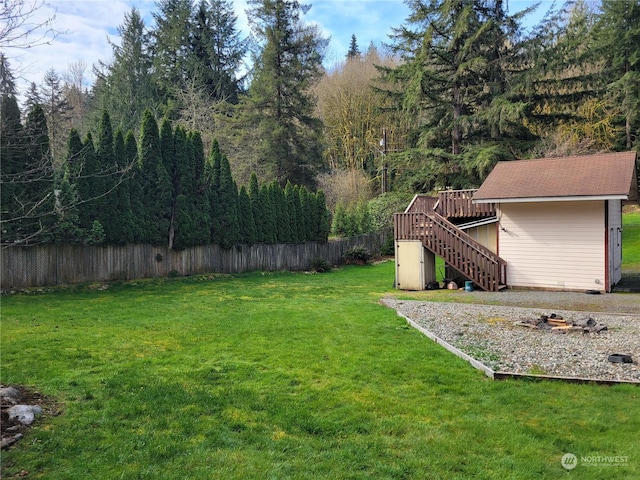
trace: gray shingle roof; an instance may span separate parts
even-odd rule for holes
[[[492,201],[526,199],[541,201],[555,199],[559,197],[614,197],[625,196],[631,201],[638,201],[638,190],[636,172],[636,151],[580,156],[499,162],[474,195],[473,200]]]

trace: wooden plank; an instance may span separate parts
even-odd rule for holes
[[[188,275],[204,273],[237,273],[254,270],[305,270],[315,258],[324,258],[333,264],[340,264],[347,249],[362,245],[372,252],[379,252],[389,235],[388,231],[322,242],[310,242],[302,244],[256,245],[239,247],[226,250],[216,245],[197,246],[178,251],[138,244],[118,246],[40,245],[22,247],[4,246],[0,256],[0,271],[1,289],[13,289],[83,282],[95,282],[164,276],[174,269],[181,275]],[[158,253],[163,257],[161,261],[155,260]]]

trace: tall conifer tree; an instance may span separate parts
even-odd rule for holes
[[[206,176],[209,189],[209,198],[211,222],[211,242],[215,244],[221,244],[221,225],[222,209],[220,197],[220,172],[222,155],[218,141],[214,139],[206,166]]]
[[[114,137],[110,117],[106,109],[102,115],[96,149],[96,162],[100,172],[93,181],[95,199],[93,200],[96,217],[103,227],[105,236],[105,242],[111,244],[118,244],[125,243],[119,238],[119,224],[118,211],[115,207],[116,197],[122,192],[118,192],[121,176],[116,165],[114,151]]]
[[[131,178],[133,174],[132,170],[138,166],[135,158],[129,161],[126,154],[125,139],[121,129],[118,129],[114,137],[114,163],[116,167],[118,184],[114,190],[110,195],[110,204],[114,211],[113,222],[110,227],[113,239],[112,243],[117,244],[125,244],[133,242],[134,236],[134,221],[131,203]]]
[[[133,222],[132,229],[133,243],[144,243],[146,235],[144,231],[143,222],[146,218],[145,207],[143,199],[142,176],[141,166],[139,162],[139,155],[137,143],[133,130],[129,130],[126,135],[124,141],[124,152],[126,165],[130,165],[129,176],[129,182],[130,200]]]
[[[409,134],[413,148],[399,157],[403,168],[413,172],[413,177],[408,180],[412,189],[425,191],[450,186],[460,188],[478,184],[498,160],[512,158],[515,150],[523,147],[519,143],[531,139],[531,135],[522,125],[525,103],[510,101],[508,89],[510,82],[507,66],[512,67],[519,52],[520,16],[507,17],[503,0],[421,0],[410,3],[411,12],[404,27],[394,30],[394,49],[404,60],[388,77],[396,82],[395,91],[400,91],[400,103],[408,118],[413,120],[413,131]]]
[[[171,187],[170,180],[162,161],[159,133],[157,123],[150,110],[146,110],[143,119],[139,144],[140,174],[140,182],[142,190],[142,198],[144,211],[140,223],[143,242],[159,246],[168,244],[169,221],[171,210]]]
[[[211,223],[209,194],[205,172],[205,166],[206,162],[204,152],[204,148],[201,136],[198,132],[189,132],[188,136],[188,140],[190,144],[190,151],[193,158],[193,162],[195,175],[193,189],[191,194],[194,211],[193,216],[194,228],[193,237],[195,245],[204,245],[210,243],[210,227]]]
[[[266,243],[265,221],[264,206],[262,202],[259,183],[256,172],[252,172],[250,176],[248,193],[251,203],[253,216],[256,227],[256,242],[261,243]]]
[[[254,75],[249,92],[249,98],[244,107],[247,123],[253,126],[252,134],[261,139],[257,144],[256,154],[259,159],[269,165],[271,178],[284,185],[288,179],[295,183],[314,185],[316,169],[321,165],[320,131],[321,123],[314,116],[315,100],[309,91],[322,74],[322,56],[328,41],[320,36],[318,28],[304,24],[302,16],[311,7],[302,5],[296,0],[250,0],[250,17],[254,34],[261,43],[261,51],[254,59]]]
[[[604,63],[604,70],[601,75],[605,80],[610,103],[619,106],[623,134],[617,147],[623,149],[629,149],[640,144],[640,2],[633,0],[624,1],[616,0],[601,0],[601,14],[598,19],[595,29],[596,49],[599,53],[599,57]]]
[[[251,245],[256,243],[256,229],[251,202],[245,186],[243,185],[240,189],[238,197],[238,216],[240,227],[241,242],[244,244]]]
[[[155,108],[159,102],[157,93],[153,78],[152,58],[150,50],[151,41],[143,20],[138,10],[134,8],[124,16],[124,23],[117,28],[121,41],[121,45],[111,44],[113,51],[113,62],[109,64],[101,63],[95,71],[97,76],[94,92],[97,104],[111,113],[112,121],[126,131],[139,128],[145,108]]]
[[[229,162],[226,156],[222,155],[220,162],[219,193],[218,199],[221,211],[220,224],[221,234],[220,245],[226,248],[230,248],[240,242],[240,229],[237,206],[238,206],[238,197],[237,186],[233,180],[230,167]]]

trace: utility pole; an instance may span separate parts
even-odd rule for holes
[[[386,158],[387,150],[387,139],[386,128],[383,128],[383,137],[380,142],[380,146],[382,147],[382,170],[381,189],[382,193],[387,193],[387,162]]]

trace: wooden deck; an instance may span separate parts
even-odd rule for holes
[[[416,195],[405,211],[405,213],[418,212],[430,213],[431,211],[435,211],[445,218],[488,218],[496,215],[496,208],[494,203],[475,204],[472,202],[475,189],[468,189],[464,190],[448,190],[439,192],[437,197],[425,195]]]
[[[476,189],[468,189],[466,190],[448,190],[439,192],[438,201],[434,209],[441,215],[446,218],[468,218],[491,217],[496,215],[496,209],[495,204],[491,203],[479,204],[474,204],[472,201]]]
[[[444,259],[446,263],[475,282],[482,290],[497,291],[506,285],[506,262],[487,248],[468,235],[449,220],[466,221],[489,219],[496,216],[496,204],[474,204],[472,200],[476,190],[469,189],[465,190],[448,190],[439,192],[438,197],[416,195],[405,211],[394,216],[395,240],[420,240],[427,249]]]
[[[435,254],[443,258],[445,262],[475,282],[481,289],[489,291],[498,291],[506,285],[506,271],[507,265],[505,261],[436,212],[410,212],[394,214],[394,224],[395,240],[420,240],[425,247]]]

